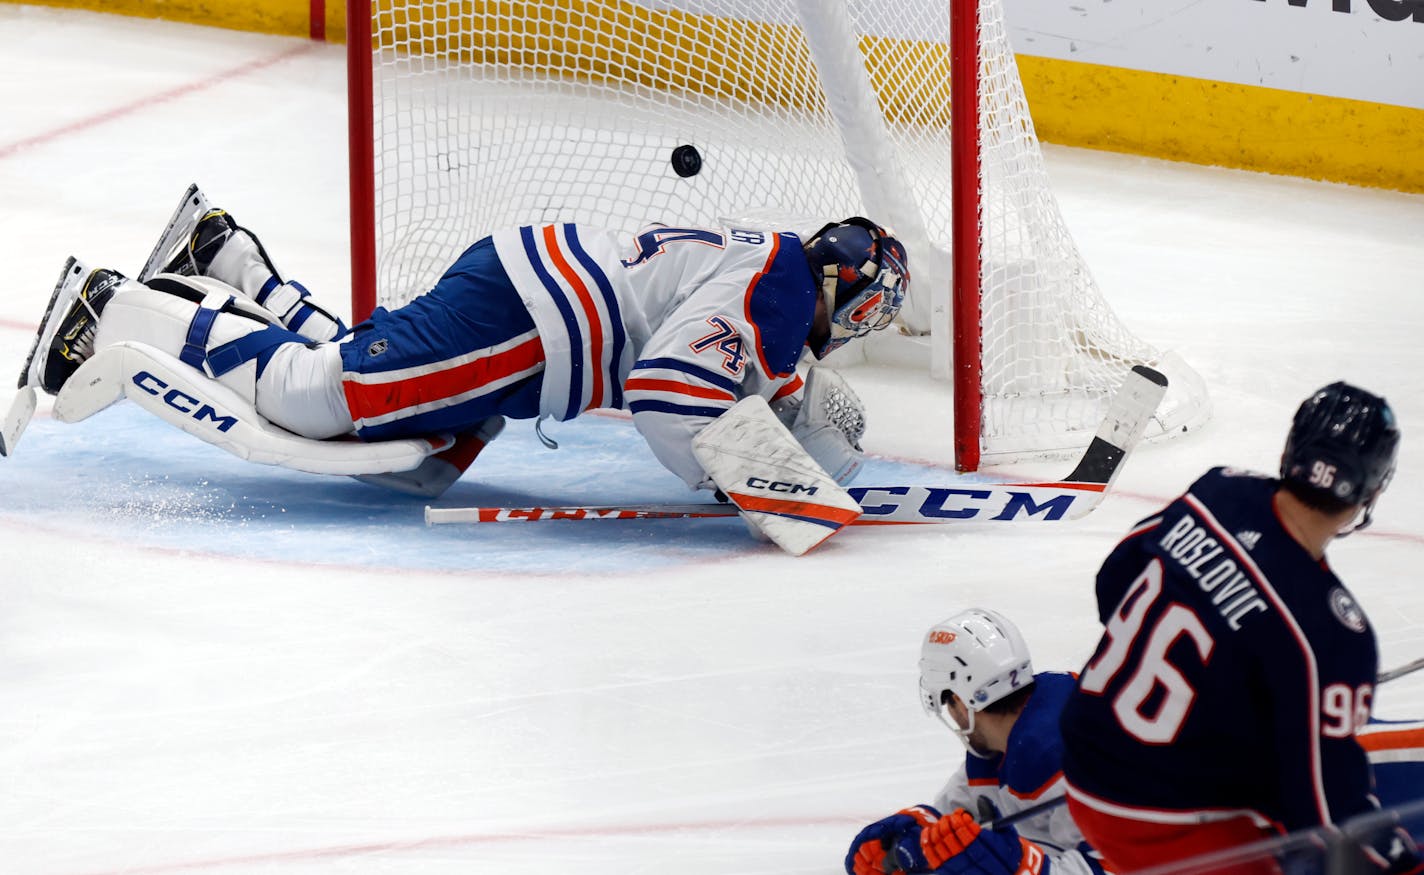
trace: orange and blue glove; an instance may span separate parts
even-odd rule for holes
[[[1048,875],[1051,867],[1041,848],[1021,837],[1010,827],[992,831],[984,830],[964,809],[957,809],[921,829],[918,843],[902,842],[895,847],[895,867],[910,872],[932,872],[938,875]]]
[[[894,865],[887,869],[887,857],[894,862],[894,849],[900,845],[912,845],[918,849],[921,831],[939,820],[940,814],[933,808],[926,805],[917,805],[880,820],[862,829],[853,841],[845,860],[845,872],[849,875],[882,875],[899,867]]]

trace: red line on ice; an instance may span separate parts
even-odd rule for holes
[[[248,62],[210,77],[155,94],[40,134],[0,146],[0,160],[7,159],[24,150],[47,144],[71,134],[75,134],[148,108],[217,86],[228,81],[242,77],[314,50],[320,43],[305,42],[269,57]]]
[[[83,875],[147,875],[257,863],[327,859],[387,852],[415,851],[473,845],[499,844],[559,838],[634,836],[709,830],[785,828],[860,824],[860,820],[849,817],[821,817],[817,818],[759,818],[754,821],[714,821],[631,826],[590,827],[561,829],[538,829],[521,832],[441,836],[419,839],[342,845],[140,866],[126,866],[119,869],[89,871]]]

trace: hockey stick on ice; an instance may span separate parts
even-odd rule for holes
[[[940,524],[972,521],[1053,521],[1079,518],[1094,510],[1121,470],[1125,459],[1139,441],[1166,389],[1166,378],[1146,366],[1135,366],[1129,373],[1087,450],[1066,479],[1049,483],[968,483],[952,487],[899,486],[851,488],[847,490],[862,507],[862,515],[850,525]],[[714,518],[736,516],[738,511],[732,504],[703,504],[611,506],[426,508],[426,524],[554,520]]]
[[[1377,684],[1382,684],[1413,673],[1424,668],[1424,658],[1420,658],[1392,669],[1380,672],[1377,678]]]

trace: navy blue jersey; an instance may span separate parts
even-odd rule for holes
[[[1135,527],[1107,558],[1097,576],[1098,611],[1106,630],[1063,714],[1065,776],[1075,797],[1096,808],[1146,820],[1185,822],[1248,814],[1264,826],[1289,830],[1342,820],[1371,808],[1370,768],[1354,734],[1369,718],[1377,665],[1376,638],[1361,608],[1325,562],[1315,560],[1284,528],[1275,510],[1276,479],[1218,467],[1198,479],[1186,494]]]

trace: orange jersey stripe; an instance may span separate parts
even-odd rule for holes
[[[1424,748],[1424,727],[1417,727],[1383,730],[1361,731],[1356,737],[1362,748],[1370,752],[1391,749]]]
[[[672,380],[666,380],[650,378],[631,378],[624,383],[625,391],[653,391],[668,392],[702,398],[732,401],[736,400],[732,393],[716,388],[696,386]]]
[[[803,379],[798,375],[783,386],[774,394],[772,400],[779,400],[798,391],[803,387],[804,383]]]
[[[454,367],[407,379],[389,382],[363,383],[353,380],[343,381],[343,390],[353,420],[370,419],[396,411],[468,392],[481,386],[534,367],[544,360],[542,344],[537,336],[519,345],[494,355],[479,358]]]
[[[585,409],[606,406],[604,379],[602,323],[590,292],[580,276],[574,271],[559,248],[555,226],[550,225],[543,227],[543,236],[550,258],[561,275],[574,290],[586,316],[589,329],[589,348],[592,376],[592,391],[589,405]]]

